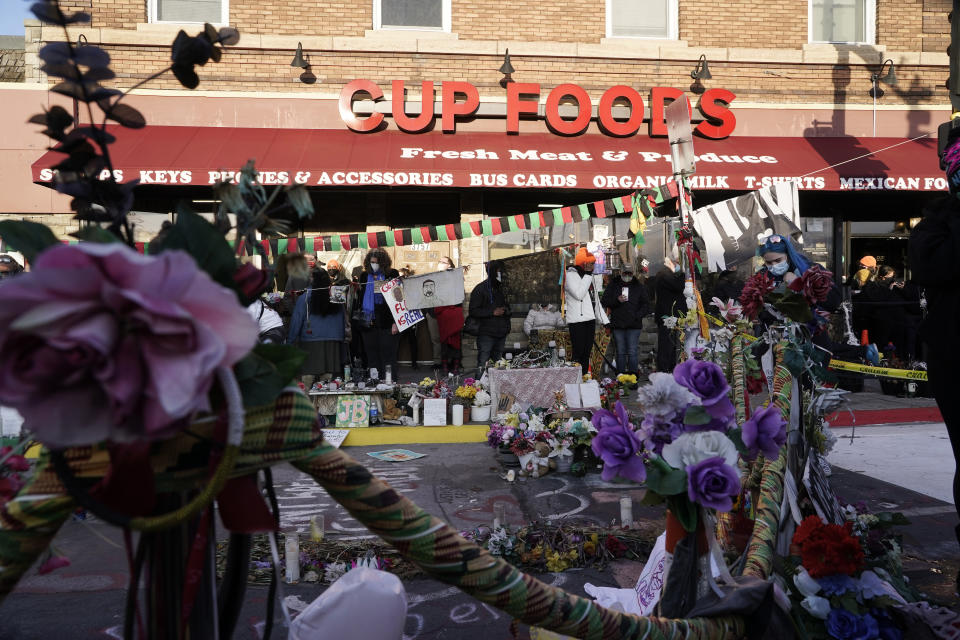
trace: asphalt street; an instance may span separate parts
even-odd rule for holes
[[[639,506],[644,491],[635,485],[605,484],[596,473],[581,479],[559,474],[509,483],[502,479],[497,454],[484,444],[409,445],[405,448],[427,455],[417,460],[392,463],[373,460],[366,452],[390,447],[351,447],[346,450],[426,510],[465,530],[492,522],[494,503],[504,502],[509,524],[523,524],[535,519],[574,519],[601,524],[618,522],[620,496],[629,495],[634,499],[634,519],[652,528],[662,527],[663,508]],[[952,472],[950,449],[937,441],[944,428],[941,424],[858,427],[853,442],[842,437],[830,459],[834,464],[833,487],[844,501],[864,501],[871,509],[903,511],[913,523],[903,528],[905,569],[912,582],[941,602],[957,603],[951,586],[960,560],[960,550],[952,533],[958,518],[941,485]],[[120,532],[97,520],[67,522],[55,540],[56,548],[71,559],[72,565],[45,576],[37,575],[34,568],[0,607],[0,639],[97,638],[119,637],[127,572]],[[410,604],[404,639],[431,638],[499,639],[512,637],[510,617],[444,584],[424,578],[414,578],[405,584]],[[274,472],[284,529],[307,530],[310,517],[323,514],[328,536],[359,537],[371,535],[309,478],[285,465]],[[582,595],[585,581],[604,586],[633,586],[642,564],[621,561],[602,574],[588,569],[541,576],[545,581]],[[236,638],[258,638],[265,618],[266,587],[250,586]],[[309,602],[323,591],[322,585],[284,585],[284,593]],[[892,451],[902,454],[895,460],[890,458]],[[920,453],[910,447],[927,447]],[[520,637],[528,637],[521,626]]]

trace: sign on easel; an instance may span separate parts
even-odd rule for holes
[[[369,397],[360,395],[343,395],[338,397],[336,416],[336,427],[341,428],[369,427]]]

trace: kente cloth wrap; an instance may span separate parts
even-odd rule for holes
[[[525,623],[575,637],[599,640],[603,638],[646,639],[685,638],[707,640],[742,637],[745,631],[744,619],[735,616],[713,619],[676,620],[628,615],[601,607],[592,601],[546,585],[463,538],[450,526],[422,510],[340,450],[317,440],[321,433],[309,399],[298,393],[284,393],[275,404],[249,411],[240,457],[234,473],[239,475],[282,461],[289,461],[316,481],[355,518],[435,579],[451,584],[483,602],[496,606]],[[41,553],[76,506],[49,466],[49,454],[41,454],[39,469],[27,486],[0,512],[0,599],[4,598]],[[210,443],[203,425],[195,425],[196,436],[186,434],[157,445],[153,459],[159,490],[183,490],[194,486],[205,477]],[[107,459],[101,447],[72,449],[66,455],[78,477],[97,478],[105,472]]]

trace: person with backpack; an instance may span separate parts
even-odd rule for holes
[[[285,342],[286,333],[283,321],[280,315],[260,298],[259,298],[247,307],[247,312],[258,322],[259,328],[259,342],[262,344],[281,344]]]

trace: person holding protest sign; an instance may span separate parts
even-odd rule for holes
[[[359,278],[360,289],[356,301],[354,315],[358,320],[363,336],[363,344],[369,368],[376,368],[380,376],[384,375],[386,365],[392,365],[393,371],[397,371],[397,357],[399,342],[399,331],[396,325],[388,302],[380,292],[380,288],[387,282],[399,276],[399,272],[391,267],[392,263],[390,257],[383,249],[377,248],[368,251],[364,259],[364,269]]]

